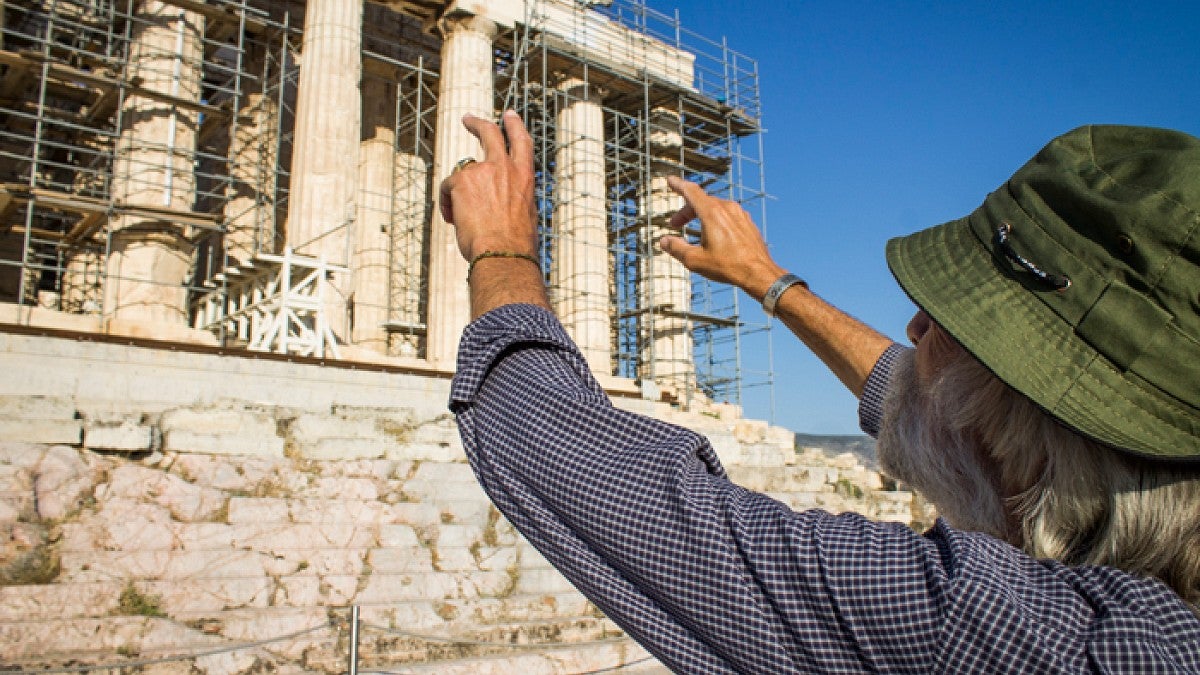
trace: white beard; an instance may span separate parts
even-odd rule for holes
[[[923,385],[917,378],[914,350],[907,350],[896,360],[885,402],[878,441],[878,458],[884,472],[921,493],[953,527],[963,530],[981,531],[1004,539],[1007,528],[1006,508],[995,477],[982,463],[988,453],[973,434],[950,423],[959,394],[942,391],[948,370],[965,366],[961,359],[954,360],[943,369],[931,384]]]

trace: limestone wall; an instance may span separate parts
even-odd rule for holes
[[[403,374],[358,371],[0,332],[0,371],[15,375],[0,380],[0,663],[26,667],[153,660],[178,654],[208,654],[128,669],[154,673],[346,672],[349,606],[360,606],[362,667],[437,673],[574,673],[623,666],[618,672],[666,672],[579,594],[499,516],[475,481],[445,403],[448,381]],[[678,413],[662,404],[618,398],[618,404],[707,433],[735,480],[799,508],[854,509],[878,518],[909,521],[912,496],[882,491],[880,478],[847,455],[831,458],[815,450],[795,451],[791,432],[741,417],[735,406],[713,406],[706,414]]]

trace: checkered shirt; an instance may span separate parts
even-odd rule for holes
[[[583,593],[663,663],[679,673],[1180,673],[1200,673],[1200,621],[1166,586],[1109,568],[1068,566],[1031,558],[990,536],[953,530],[941,521],[922,537],[900,524],[871,522],[855,514],[796,513],[777,501],[731,483],[706,439],[692,431],[614,408],[590,374],[585,362],[552,313],[529,305],[507,305],[476,319],[464,332],[451,398],[466,450],[479,481],[506,517]]]

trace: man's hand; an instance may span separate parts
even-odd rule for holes
[[[760,302],[771,284],[786,272],[774,262],[757,227],[745,210],[738,204],[706,194],[700,186],[677,177],[669,177],[669,186],[684,198],[685,206],[670,218],[669,224],[672,228],[682,230],[687,223],[699,216],[701,223],[700,245],[692,245],[680,236],[663,236],[660,241],[660,247],[690,270],[711,280],[737,286]]]
[[[444,219],[455,226],[460,253],[470,262],[486,251],[523,254],[538,257],[535,190],[532,140],[521,119],[514,110],[504,112],[503,122],[508,138],[508,149],[501,129],[489,121],[469,115],[463,119],[464,126],[482,143],[484,160],[473,162],[453,173],[442,182],[439,193],[439,208]],[[521,258],[489,257],[478,260],[470,276],[471,317],[476,318],[490,310],[511,303],[529,303],[549,308],[540,265]]]
[[[708,195],[697,185],[673,176],[669,181],[671,188],[685,198],[685,206],[669,220],[672,227],[680,229],[697,216],[701,222],[700,245],[690,245],[680,236],[664,236],[659,245],[691,271],[715,281],[736,285],[760,303],[769,288],[786,270],[774,262],[756,225],[738,204]],[[793,285],[780,299],[776,307],[777,316],[813,351],[856,396],[861,396],[866,379],[879,357],[891,342],[886,337],[827,303],[803,286]]]
[[[516,111],[504,112],[503,121],[510,147],[506,149],[504,136],[498,126],[484,119],[470,115],[464,117],[463,124],[481,143],[485,157],[451,174],[441,183],[439,204],[443,219],[455,226],[460,253],[469,261],[484,251],[506,251],[533,255],[537,254],[535,183],[533,168],[533,142]]]

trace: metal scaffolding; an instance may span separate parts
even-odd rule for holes
[[[436,195],[432,172],[441,45],[437,24],[446,2],[390,2],[365,5],[362,42],[362,143],[360,172],[390,170],[392,191],[362,188],[343,228],[320,235],[346,241],[342,259],[316,260],[292,254],[286,237],[305,3],[256,0],[7,0],[0,10],[0,302],[104,320],[119,317],[116,288],[129,287],[120,298],[178,294],[182,324],[211,332],[221,345],[307,354],[348,342],[391,356],[424,358],[428,302],[429,233]],[[680,175],[743,205],[760,224],[766,219],[757,65],[725,44],[688,32],[679,19],[632,0],[597,3],[526,0],[524,19],[498,33],[494,53],[496,109],[516,108],[535,135],[544,267],[553,302],[583,348],[610,362],[593,369],[639,382],[645,395],[690,407],[704,401],[740,402],[743,387],[771,384],[769,369],[751,373],[741,362],[742,341],[755,332],[769,345],[768,327],[744,319],[736,290],[692,276],[655,247],[679,201],[666,186],[666,176]],[[357,285],[385,284],[385,307],[353,294],[346,301],[347,333],[333,337],[318,302],[284,293],[282,279],[310,279],[315,290],[328,270],[346,270]],[[179,267],[177,278],[153,276],[136,264],[136,249],[154,246],[156,268]]]
[[[612,320],[613,374],[664,389],[663,397],[687,406],[699,395],[709,400],[740,403],[743,387],[772,386],[770,368],[753,372],[741,363],[742,340],[756,333],[769,345],[769,325],[749,322],[742,316],[736,289],[691,275],[656,249],[657,238],[669,232],[665,221],[682,203],[665,188],[665,176],[676,174],[703,186],[709,193],[739,202],[759,223],[765,225],[766,189],[762,147],[761,106],[756,62],[720,43],[686,30],[678,15],[659,12],[636,0],[593,5],[588,13],[557,11],[557,2],[528,0],[524,23],[498,40],[498,109],[513,107],[521,113],[534,133],[540,194],[543,253],[548,271],[555,269],[555,251],[563,251],[562,238],[572,236],[553,218],[577,193],[565,199],[556,193],[556,178],[562,179],[560,119],[563,111],[582,99],[597,100],[603,116],[604,213],[608,239],[594,257],[607,261],[611,280],[609,313]],[[680,334],[689,346],[682,360],[671,343]],[[564,293],[547,274],[553,296]],[[695,243],[699,231],[690,227],[684,234]]]

